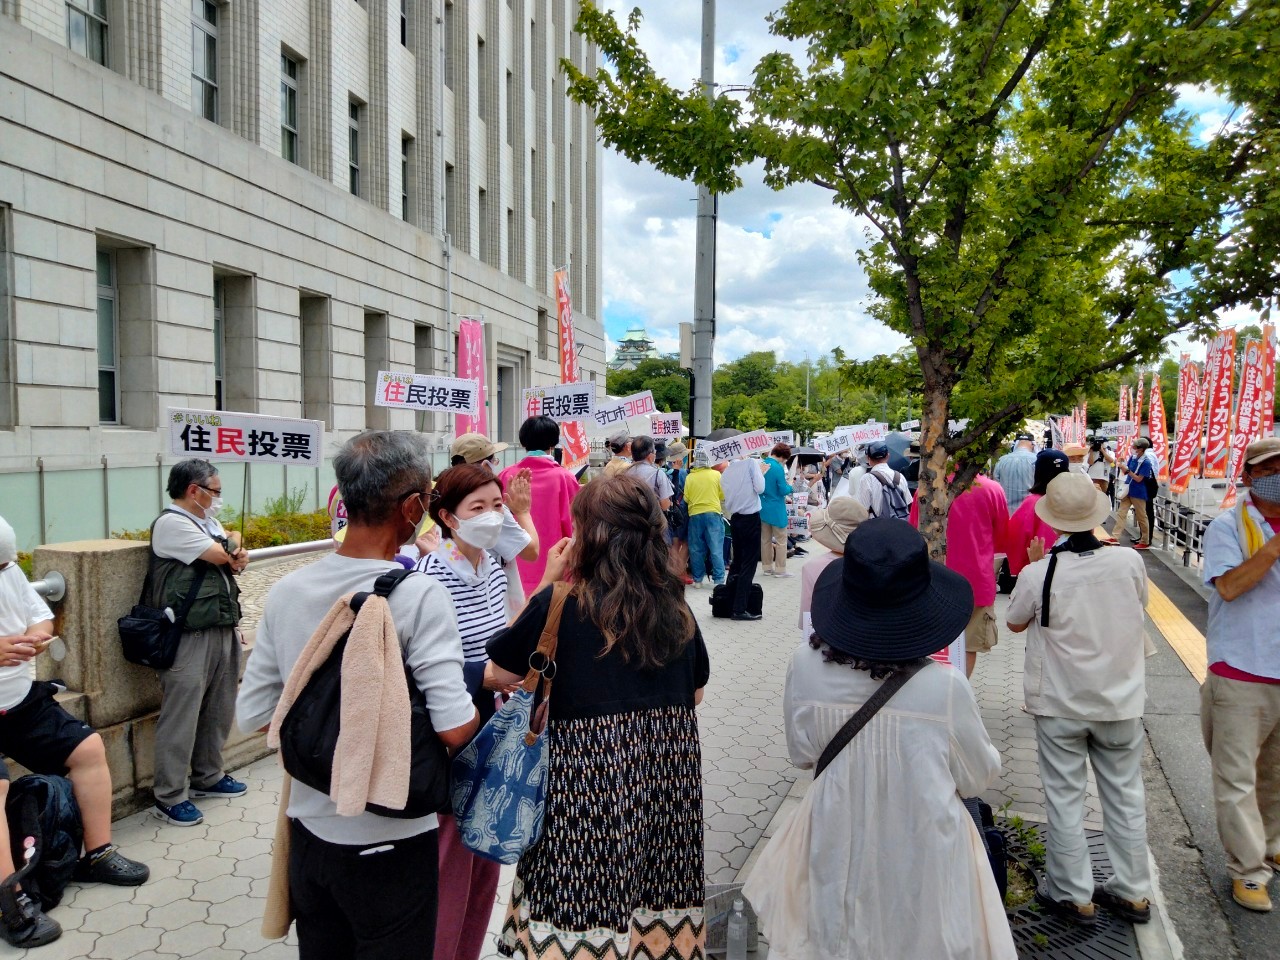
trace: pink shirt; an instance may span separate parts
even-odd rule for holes
[[[1009,520],[1005,545],[1010,573],[1016,577],[1029,562],[1027,550],[1033,539],[1041,539],[1046,555],[1057,538],[1056,532],[1035,513],[1035,505],[1042,496],[1038,494],[1028,494]]]
[[[561,539],[572,535],[570,503],[581,487],[573,474],[556,463],[554,458],[545,456],[527,456],[515,464],[504,469],[498,476],[504,490],[517,471],[527,468],[531,471],[531,517],[540,541],[539,557],[535,561],[517,560],[517,567],[526,596],[530,596],[540,582],[545,569],[547,551]]]
[[[996,481],[979,474],[968,489],[955,498],[948,513],[946,566],[965,577],[973,589],[975,607],[993,606],[996,594],[996,581],[994,569],[994,554],[1004,550],[1009,522],[1008,503],[1003,489]],[[909,521],[918,528],[918,500],[913,501]]]

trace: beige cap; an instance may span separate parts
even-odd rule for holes
[[[1091,479],[1083,473],[1072,472],[1058,475],[1050,481],[1046,488],[1046,494],[1035,503],[1035,511],[1038,517],[1055,530],[1067,533],[1074,533],[1092,530],[1104,521],[1111,512],[1110,499],[1095,487]]]
[[[858,525],[870,518],[867,510],[856,498],[849,496],[842,496],[831,499],[825,510],[818,509],[809,512],[809,532],[814,540],[836,552],[843,552],[846,539]]]
[[[681,441],[675,441],[666,448],[666,461],[673,462],[683,459],[688,453],[688,449]]]
[[[1274,436],[1257,440],[1249,444],[1245,452],[1245,463],[1250,465],[1257,464],[1276,456],[1280,456],[1280,437]]]
[[[1071,443],[1064,446],[1063,452],[1068,458],[1073,457],[1082,456],[1087,453],[1087,448],[1082,444]]]
[[[508,443],[494,443],[482,434],[476,433],[466,433],[456,438],[450,446],[450,458],[461,456],[467,464],[478,463],[487,459],[497,453],[507,449]]]

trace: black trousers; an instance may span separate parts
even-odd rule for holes
[[[728,577],[734,581],[735,587],[733,613],[738,614],[746,613],[750,590],[761,554],[761,524],[759,512],[748,514],[733,514],[730,519],[733,543],[732,556]]]
[[[291,846],[289,864],[290,901],[295,915],[299,946],[299,960],[430,960],[433,951],[437,913],[438,879],[438,835],[436,829],[408,839],[358,846],[334,844],[317,837],[295,820],[291,823]]]
[[[1146,507],[1148,522],[1149,536],[1153,541],[1156,531],[1156,524],[1154,500],[1159,491],[1159,484],[1158,480],[1147,478],[1144,481],[1147,493],[1147,500]]]

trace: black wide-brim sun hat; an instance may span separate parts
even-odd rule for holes
[[[833,649],[867,660],[886,662],[907,661],[934,654],[956,640],[970,620],[974,607],[973,590],[964,577],[929,559],[927,545],[919,533],[906,521],[884,516],[861,523],[846,540],[844,556],[830,563],[815,583],[812,605],[812,620],[816,634]]]

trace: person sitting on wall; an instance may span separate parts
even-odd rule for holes
[[[53,638],[53,613],[27,580],[17,561],[16,535],[12,527],[0,517],[0,753],[39,774],[69,777],[81,814],[86,852],[75,869],[76,880],[127,886],[143,884],[149,877],[149,867],[124,857],[111,841],[112,784],[102,737],[55,701],[58,685],[35,680],[34,658],[45,650]],[[61,936],[62,927],[25,894],[18,893],[18,913],[0,917],[0,937],[13,946],[27,948],[49,943]],[[7,819],[0,817],[0,880],[14,873]],[[7,765],[0,763],[0,808],[7,798],[10,777]]]

